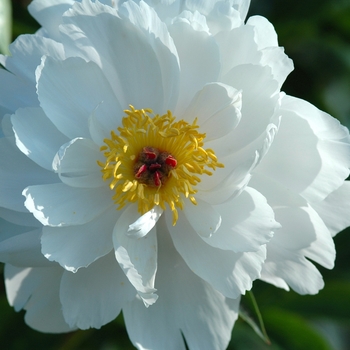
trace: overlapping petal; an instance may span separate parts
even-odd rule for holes
[[[213,204],[219,204],[224,203],[238,195],[242,192],[249,182],[252,176],[254,170],[263,159],[265,155],[269,150],[273,142],[279,126],[279,120],[275,119],[272,123],[269,123],[260,135],[250,143],[238,150],[235,149],[235,145],[231,146],[232,141],[236,136],[236,130],[234,130],[222,139],[222,146],[218,141],[209,142],[208,145],[213,149],[218,149],[217,153],[221,160],[226,166],[222,169],[217,169],[212,176],[207,177],[203,177],[201,183],[197,186],[200,190],[197,196]]]
[[[86,62],[82,59],[78,57],[69,58],[63,61],[57,61],[50,57],[44,57],[36,72],[38,83],[38,95],[41,106],[47,116],[57,128],[65,135],[70,138],[83,137],[89,138],[88,119],[92,112],[97,108],[102,109],[104,114],[111,118],[114,117],[117,126],[120,121],[122,111],[109,83],[99,67],[93,62]]]
[[[21,212],[27,212],[23,204],[24,200],[22,193],[23,189],[30,185],[47,184],[58,182],[57,175],[44,169],[33,162],[14,146],[14,138],[4,138],[6,137],[0,139],[0,205],[5,208],[15,210]]]
[[[41,223],[36,220],[31,213],[27,212],[20,212],[2,207],[0,207],[0,218],[6,219],[7,222],[12,223],[16,225],[21,226],[36,228],[42,226]]]
[[[11,224],[3,220],[0,221],[2,230],[0,237],[1,237],[0,254],[0,261],[20,267],[46,267],[52,265],[40,252],[40,238],[42,233],[41,229],[29,229],[31,228]]]
[[[13,113],[19,108],[32,107],[36,107],[39,105],[38,98],[33,88],[33,86],[26,81],[2,68],[0,71],[0,79],[3,86],[7,88],[3,90],[0,96],[0,103],[5,113]]]
[[[197,29],[195,20],[190,13],[190,17],[185,17],[185,21],[181,16],[169,27],[169,31],[174,41],[181,65],[180,78],[180,90],[178,102],[175,111],[175,115],[181,115],[197,92],[208,82],[213,82],[218,81],[220,66],[220,61],[219,50],[216,42],[212,36],[206,31]],[[186,36],[186,40],[182,39]]]
[[[288,285],[301,294],[316,294],[323,286],[323,281],[321,275],[313,264],[305,258],[309,258],[328,268],[332,268],[334,263],[335,255],[335,250],[331,235],[326,225],[316,211],[307,203],[303,197],[293,192],[287,187],[280,186],[279,184],[261,175],[256,175],[252,181],[252,185],[263,193],[274,210],[276,216],[276,220],[281,224],[281,228],[277,230],[273,238],[267,245],[267,258],[263,266],[262,275],[262,279],[283,288],[288,289]],[[307,278],[299,278],[303,270]]]
[[[42,254],[50,261],[56,261],[68,271],[76,272],[79,268],[88,266],[94,261],[110,252],[113,246],[112,239],[112,235],[115,222],[120,214],[112,207],[107,210],[90,222],[80,225],[60,227],[51,227],[47,226],[43,228],[43,233],[41,239]]]
[[[148,6],[144,2],[140,2],[137,6],[134,2],[128,2],[119,8],[119,13],[127,19],[148,37],[148,42],[151,46],[156,56],[160,66],[162,83],[164,95],[163,100],[163,106],[157,113],[161,113],[166,110],[172,110],[175,108],[179,91],[179,70],[179,59],[176,47],[171,36],[170,35],[166,26],[159,18],[153,8]]]
[[[181,219],[176,226],[171,226],[172,219],[166,211],[165,215],[168,229],[170,233],[176,249],[193,272],[210,284],[221,293],[229,298],[238,298],[240,294],[244,294],[246,290],[250,290],[252,286],[252,281],[259,277],[262,266],[266,256],[265,246],[261,246],[259,250],[255,252],[236,253],[232,251],[212,247],[202,240],[202,239],[194,230],[182,213],[179,213]]]
[[[264,67],[257,65],[246,64],[232,68],[222,79],[224,83],[230,85],[239,90],[242,90],[242,116],[244,116],[236,129],[231,142],[228,144],[234,149],[238,150],[255,140],[262,132],[266,130],[267,125],[273,120],[279,102],[278,82],[273,78],[270,67]],[[223,146],[227,145],[223,141]]]
[[[255,40],[255,33],[252,26],[241,26],[228,31],[223,31],[218,33],[215,38],[220,50],[221,62],[221,75],[224,76],[232,69],[237,66],[244,64],[258,64],[263,54],[258,49],[258,45]],[[226,44],[230,41],[230,45]]]
[[[324,286],[324,284],[322,276],[315,266],[310,261],[306,259],[302,253],[290,251],[289,249],[285,249],[279,246],[275,246],[272,241],[269,246],[268,258],[265,263],[261,275],[261,279],[278,287],[289,290],[289,286],[294,290],[300,294],[317,294]],[[303,279],[299,277],[303,275]]]
[[[247,187],[241,194],[230,201],[220,205],[214,206],[214,210],[221,214],[222,218],[221,224],[217,231],[209,237],[203,237],[206,243],[214,247],[226,250],[230,250],[236,252],[249,252],[259,250],[262,245],[270,241],[273,235],[274,231],[279,229],[280,225],[275,221],[273,209],[267,203],[265,198],[258,192],[251,188]]]
[[[29,84],[30,84],[34,87],[36,82],[35,75],[35,71],[38,65],[40,65],[42,55],[48,55],[53,58],[60,60],[64,60],[65,56],[64,49],[62,44],[49,38],[38,35],[21,35],[10,47],[11,56],[0,59],[0,61],[9,71],[17,76],[19,76]]]
[[[69,327],[63,317],[61,309],[62,308],[59,297],[59,288],[63,270],[57,267],[41,268],[31,268],[15,267],[9,264],[5,264],[5,281],[7,296],[10,304],[18,311],[22,309],[26,309],[25,319],[26,323],[36,330],[47,333],[59,333],[72,331],[74,328]]]
[[[217,34],[219,32],[227,31],[238,27],[242,25],[246,15],[246,11],[240,12],[240,5],[236,5],[232,6],[232,2],[226,1],[219,1],[214,3],[215,5],[207,16],[207,20],[210,31],[213,35]]]
[[[52,166],[54,170],[58,173],[62,182],[69,186],[84,188],[93,188],[100,187],[104,184],[102,180],[100,168],[97,163],[97,160],[103,161],[103,157],[97,145],[89,139],[80,138],[76,138],[65,144],[60,148],[54,159]]]
[[[70,187],[62,183],[55,184],[30,186],[23,191],[23,195],[26,197],[25,206],[43,225],[55,227],[59,227],[73,225],[80,225],[91,221],[107,209],[112,203],[110,197],[109,188],[96,189],[84,188],[78,188]]]
[[[158,237],[160,247],[156,286],[158,291],[161,296],[157,302],[149,308],[145,308],[141,300],[136,299],[124,306],[123,311],[128,332],[132,342],[139,349],[153,348],[158,349],[185,349],[183,338],[184,337],[188,346],[192,349],[225,349],[231,337],[231,329],[238,315],[239,298],[235,300],[226,298],[207,283],[193,273],[175,250],[169,234],[166,232],[165,221],[161,220],[159,225],[161,233]]]
[[[73,273],[65,271],[62,276],[62,281],[60,285],[59,294],[63,315],[65,320],[70,327],[77,327],[81,329],[87,329],[92,327],[99,328],[117,317],[120,312],[123,305],[134,297],[133,289],[115,260],[114,254],[110,254],[92,263],[88,268],[80,269],[77,273]]]
[[[281,113],[282,117],[281,125],[272,147],[259,168],[260,172],[298,193],[308,200],[319,201],[341,186],[344,180],[349,175],[350,155],[349,133],[347,129],[340,125],[338,121],[306,102],[286,95],[282,101]]]
[[[293,63],[284,52],[284,48],[278,47],[277,35],[271,23],[265,18],[261,16],[254,16],[249,18],[247,22],[247,26],[252,26],[254,29],[254,36],[257,47],[260,51],[262,56],[261,55],[260,61],[263,66],[268,65],[271,69],[274,77],[279,83],[280,88],[288,75],[294,68]]]
[[[62,18],[63,13],[69,9],[74,3],[74,0],[52,0],[49,7],[46,0],[35,0],[28,6],[28,10],[30,13],[46,31],[48,35],[54,39],[59,38],[59,32],[58,28]]]
[[[350,209],[349,206],[350,204],[348,200],[350,193],[350,182],[346,181],[343,185],[326,197],[323,201],[311,204],[315,210],[316,210],[323,220],[332,235],[335,236],[339,232],[343,230],[350,225],[350,217],[348,214]]]
[[[211,83],[204,86],[194,97],[185,111],[182,116],[185,120],[189,120],[197,118],[202,130],[206,133],[206,141],[220,138],[224,136],[234,129],[239,123],[241,118],[242,96],[241,92],[227,85],[219,83]]]
[[[52,163],[55,155],[61,146],[69,140],[66,137],[58,131],[46,116],[41,108],[26,108],[24,109],[18,109],[15,114],[11,117],[12,124],[15,135],[17,147],[27,156],[39,165],[48,170],[52,170]]]
[[[222,221],[221,212],[211,205],[205,201],[199,200],[195,206],[189,206],[186,211],[185,214],[188,221],[192,227],[199,235],[199,236],[208,238],[212,236],[220,228]]]
[[[135,223],[138,219],[140,215],[134,206],[130,206],[125,209],[115,225],[113,233],[113,241],[116,258],[125,274],[131,283],[136,289],[146,306],[152,305],[157,299],[156,289],[154,287],[156,271],[157,271],[157,248],[156,223],[160,215],[154,216],[150,222],[143,222],[144,227],[140,226],[139,230],[147,229],[144,234],[134,236],[129,234],[130,230],[135,231],[136,227],[143,223],[141,222]]]
[[[165,98],[170,105],[171,96],[166,91],[177,91],[178,78],[175,74],[179,69],[175,52],[165,26],[160,23],[153,11],[149,8],[147,18],[150,22],[146,23],[141,10],[133,4],[126,5],[126,13],[129,13],[128,6],[133,8],[132,14],[128,18],[121,18],[116,10],[108,6],[83,0],[82,3],[75,3],[72,9],[67,12],[64,17],[64,25],[60,27],[63,37],[62,41],[70,55],[77,55],[89,61],[93,61],[101,67],[123,109],[132,104],[137,108],[150,108],[161,113],[166,112]],[[167,76],[174,79],[165,80]],[[133,12],[141,11],[139,15]],[[125,14],[124,10],[119,14]],[[125,67],[133,67],[126,70]]]

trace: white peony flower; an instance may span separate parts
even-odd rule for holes
[[[350,154],[349,133],[339,122],[306,102],[279,92],[284,81],[294,66],[279,46],[272,25],[263,17],[253,17],[244,22],[250,1],[147,1],[109,1],[35,0],[28,9],[43,27],[34,35],[22,35],[9,47],[13,56],[2,56],[0,107],[3,116],[0,143],[0,212],[4,229],[1,233],[0,258],[5,263],[5,280],[9,302],[16,310],[25,309],[27,323],[33,328],[46,332],[63,332],[75,329],[98,328],[114,319],[122,309],[131,341],[139,349],[185,349],[183,335],[190,349],[226,349],[238,311],[240,295],[251,289],[253,281],[259,278],[284,289],[292,288],[301,294],[318,292],[323,286],[322,276],[308,258],[328,268],[333,268],[335,254],[332,236],[350,224],[348,216],[350,187],[344,180],[349,174]]]

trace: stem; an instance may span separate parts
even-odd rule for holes
[[[271,343],[271,342],[267,334],[263,320],[262,316],[257,303],[254,295],[252,291],[248,291],[248,293],[250,297],[255,311],[257,315],[260,327],[265,339],[264,339],[267,344],[270,345]]]

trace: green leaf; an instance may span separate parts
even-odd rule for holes
[[[259,293],[260,300],[265,300],[261,307],[265,320],[265,314],[270,307],[277,307],[292,311],[305,317],[314,319],[327,317],[341,322],[349,320],[350,300],[350,281],[337,280],[335,281],[327,281],[325,288],[315,295],[305,295],[301,296],[294,292],[285,293],[287,292],[277,289],[274,293],[275,298],[269,298],[267,293],[271,293],[271,289],[266,289],[266,293],[260,294]]]
[[[252,332],[252,328],[245,322],[240,318],[236,323],[233,330],[232,334],[232,338],[230,344],[226,350],[252,350],[250,349],[257,350],[285,350],[284,348],[280,347],[278,343],[272,340],[272,342],[269,346]]]
[[[288,311],[272,307],[264,310],[264,318],[266,326],[273,341],[272,342],[276,341],[286,350],[303,350],[308,349],[327,350],[331,350],[332,348],[328,341],[306,320],[298,315],[289,311]]]
[[[12,39],[12,11],[11,4],[10,0],[1,0],[0,3],[0,53],[8,54],[9,52],[9,44],[11,43]]]

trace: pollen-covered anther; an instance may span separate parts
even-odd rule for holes
[[[167,152],[159,150],[153,147],[148,147],[143,147],[143,149],[139,154],[134,167],[135,178],[136,178],[138,182],[147,185],[151,187],[159,187],[165,184],[168,178],[170,171],[176,167],[177,162],[175,158]]]
[[[130,203],[136,203],[141,214],[145,214],[155,206],[160,206],[164,211],[169,207],[173,215],[173,226],[178,220],[178,209],[183,210],[187,198],[193,205],[197,203],[194,196],[197,192],[196,185],[200,182],[203,175],[212,175],[212,171],[224,166],[217,159],[213,150],[204,148],[204,140],[206,135],[198,131],[197,118],[191,124],[183,120],[177,120],[170,111],[163,115],[153,115],[152,110],[148,109],[135,110],[131,105],[129,110],[124,111],[126,115],[122,120],[122,126],[118,127],[118,132],[111,131],[111,137],[104,140],[105,145],[100,148],[105,157],[105,162],[97,161],[101,168],[103,181],[110,180],[109,187],[114,193],[111,198],[117,204],[119,209]]]
[[[135,176],[138,180],[144,172],[145,173],[147,170],[147,166],[144,164],[140,166],[135,175]]]
[[[170,155],[165,159],[165,163],[170,166],[174,168],[176,167],[177,163],[176,159],[174,158]]]

